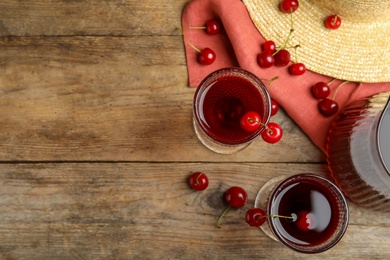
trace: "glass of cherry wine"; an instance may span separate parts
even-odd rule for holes
[[[289,176],[279,176],[272,179],[265,184],[259,191],[255,201],[255,208],[251,210],[260,210],[260,214],[252,214],[252,224],[257,221],[263,232],[271,238],[298,252],[311,254],[323,252],[333,247],[340,241],[347,229],[349,218],[349,212],[346,200],[343,194],[337,186],[322,176],[306,173]]]
[[[225,68],[216,71],[207,76],[198,87],[195,93],[193,104],[193,117],[195,132],[202,143],[212,151],[223,154],[231,154],[239,151],[245,148],[257,137],[261,135],[266,142],[273,143],[278,142],[282,135],[282,131],[279,125],[275,123],[269,122],[271,114],[271,99],[268,91],[262,81],[253,74],[241,68]]]

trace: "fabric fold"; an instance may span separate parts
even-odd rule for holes
[[[183,36],[187,62],[189,83],[189,87],[197,87],[204,77],[218,69],[228,67],[240,67],[251,72],[260,78],[268,88],[271,96],[321,150],[325,152],[326,137],[329,129],[336,115],[328,118],[323,116],[318,109],[319,100],[315,99],[311,93],[311,87],[319,81],[330,82],[332,78],[309,71],[300,76],[289,75],[287,67],[273,67],[266,69],[261,68],[257,63],[257,56],[261,51],[261,45],[265,40],[254,25],[244,4],[238,0],[193,0],[185,6],[182,15]],[[390,83],[368,83],[348,82],[338,89],[334,99],[339,105],[339,113],[350,101],[373,95],[380,92],[390,91]],[[193,49],[189,43],[200,49],[207,47],[212,49],[216,54],[216,61],[212,64],[207,66],[199,64],[197,60],[198,52]],[[191,26],[202,26],[210,19],[219,19],[223,28],[218,35],[209,35],[203,30],[187,28]],[[330,98],[335,93],[337,88],[344,81],[336,80],[330,85],[331,91]],[[278,79],[269,84],[269,80],[274,77],[278,77]]]

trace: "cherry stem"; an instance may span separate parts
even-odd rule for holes
[[[276,76],[275,77],[268,79],[259,78],[261,79],[259,80],[268,81],[269,81],[270,84],[271,82],[278,79],[280,77]]]
[[[285,46],[284,49],[291,49],[292,48],[297,49],[295,48],[301,47],[300,44],[296,44],[298,45],[290,46]]]
[[[195,50],[200,53],[203,52],[197,48],[184,37],[184,39],[188,44],[189,45]]]
[[[184,35],[183,31],[183,27],[181,27],[179,28],[184,39],[187,43],[189,45],[196,51],[200,53],[201,53],[201,50],[196,47],[190,42],[188,41]]]
[[[350,82],[351,81],[345,81],[341,83],[336,89],[332,97],[332,99],[333,101],[335,97],[341,87],[342,86]]]
[[[273,56],[274,56],[281,50],[286,48],[287,44],[289,41],[294,31],[293,26],[293,15],[292,8],[290,8],[290,15],[291,27],[290,31],[281,48],[279,48],[274,54],[273,52]]]
[[[222,227],[220,225],[220,221],[221,222],[223,218],[226,214],[232,207],[233,206],[228,206],[222,213],[219,217],[216,223],[216,227],[218,228]]]
[[[185,38],[184,38],[187,43],[196,51],[200,53],[201,53],[201,50],[197,48],[190,42]]]
[[[184,26],[180,27],[181,29],[185,28],[194,29],[206,29],[206,27],[204,26]]]
[[[266,81],[264,80],[271,82],[279,78],[277,77],[279,76],[276,76],[270,79],[265,79],[261,78],[261,80],[263,80]]]
[[[289,34],[282,46],[283,47],[280,47],[277,51],[273,53],[273,57],[274,56],[280,51],[286,48],[286,46],[288,42],[289,41],[293,31],[293,29],[291,29]]]
[[[271,215],[270,216],[270,217],[275,218],[280,218],[291,219],[295,219],[291,216],[285,216],[273,214]]]
[[[199,179],[203,174],[201,171],[200,175],[199,173],[196,179],[196,184],[199,185]]]
[[[335,25],[337,21],[338,16],[336,15],[335,15],[331,22],[333,26],[334,25]]]
[[[272,78],[269,80],[269,88],[271,85],[271,83],[279,78],[280,77],[276,76]]]
[[[298,58],[297,51],[297,47],[294,48],[295,52],[295,63],[297,63]],[[298,44],[297,46],[299,46]]]
[[[260,80],[265,81],[269,81],[268,89],[271,85],[271,83],[279,78],[280,77],[276,76],[270,79],[261,79],[260,77]]]
[[[337,80],[335,78],[333,79],[327,83],[328,87],[330,85],[335,81]]]
[[[269,129],[267,125],[250,117],[249,116],[248,120],[251,124],[252,123],[254,122],[262,126],[267,130],[270,131],[271,135],[273,132],[270,128]]]
[[[294,217],[290,216],[285,216],[281,215],[271,214],[272,215],[258,216],[257,215],[256,220],[259,220],[261,218],[281,218],[290,219],[294,219]]]

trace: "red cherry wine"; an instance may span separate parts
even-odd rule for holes
[[[258,135],[264,129],[260,126],[258,130],[251,133],[244,130],[240,125],[240,119],[246,112],[253,111],[257,112],[260,116],[263,123],[268,122],[270,110],[269,96],[260,91],[258,86],[254,85],[257,83],[263,86],[261,82],[248,79],[248,76],[231,73],[216,78],[205,87],[200,97],[196,102],[195,111],[195,116],[204,131],[213,139],[221,143],[229,145],[240,144],[249,141]]]
[[[327,153],[328,166],[335,181],[347,196],[354,202],[361,206],[377,210],[386,211],[390,211],[390,98],[390,93],[383,92],[373,96],[354,101],[347,105],[333,123],[327,136],[326,155]]]
[[[276,190],[275,196],[272,196],[272,202],[269,210],[271,214],[286,216],[290,216],[293,214],[300,215],[299,212],[308,212],[308,217],[310,220],[310,224],[307,229],[303,230],[296,222],[288,219],[280,218],[272,218],[270,226],[277,235],[278,239],[285,241],[288,244],[293,244],[299,247],[315,247],[320,246],[328,241],[338,230],[343,217],[342,208],[340,208],[340,195],[326,182],[321,179],[317,180],[314,178],[305,177],[292,179],[284,184]]]

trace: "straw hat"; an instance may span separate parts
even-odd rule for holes
[[[298,44],[302,47],[297,49],[296,61],[304,63],[309,70],[338,79],[360,82],[390,82],[390,0],[299,0],[299,8],[292,14],[294,33],[289,45],[293,46]],[[281,0],[243,0],[255,25],[265,39],[274,41],[278,47],[284,42],[291,28],[291,16],[280,11],[279,6]],[[342,18],[341,27],[336,30],[327,29],[323,24],[326,17],[335,13]],[[295,58],[294,52],[291,52],[292,58]]]

